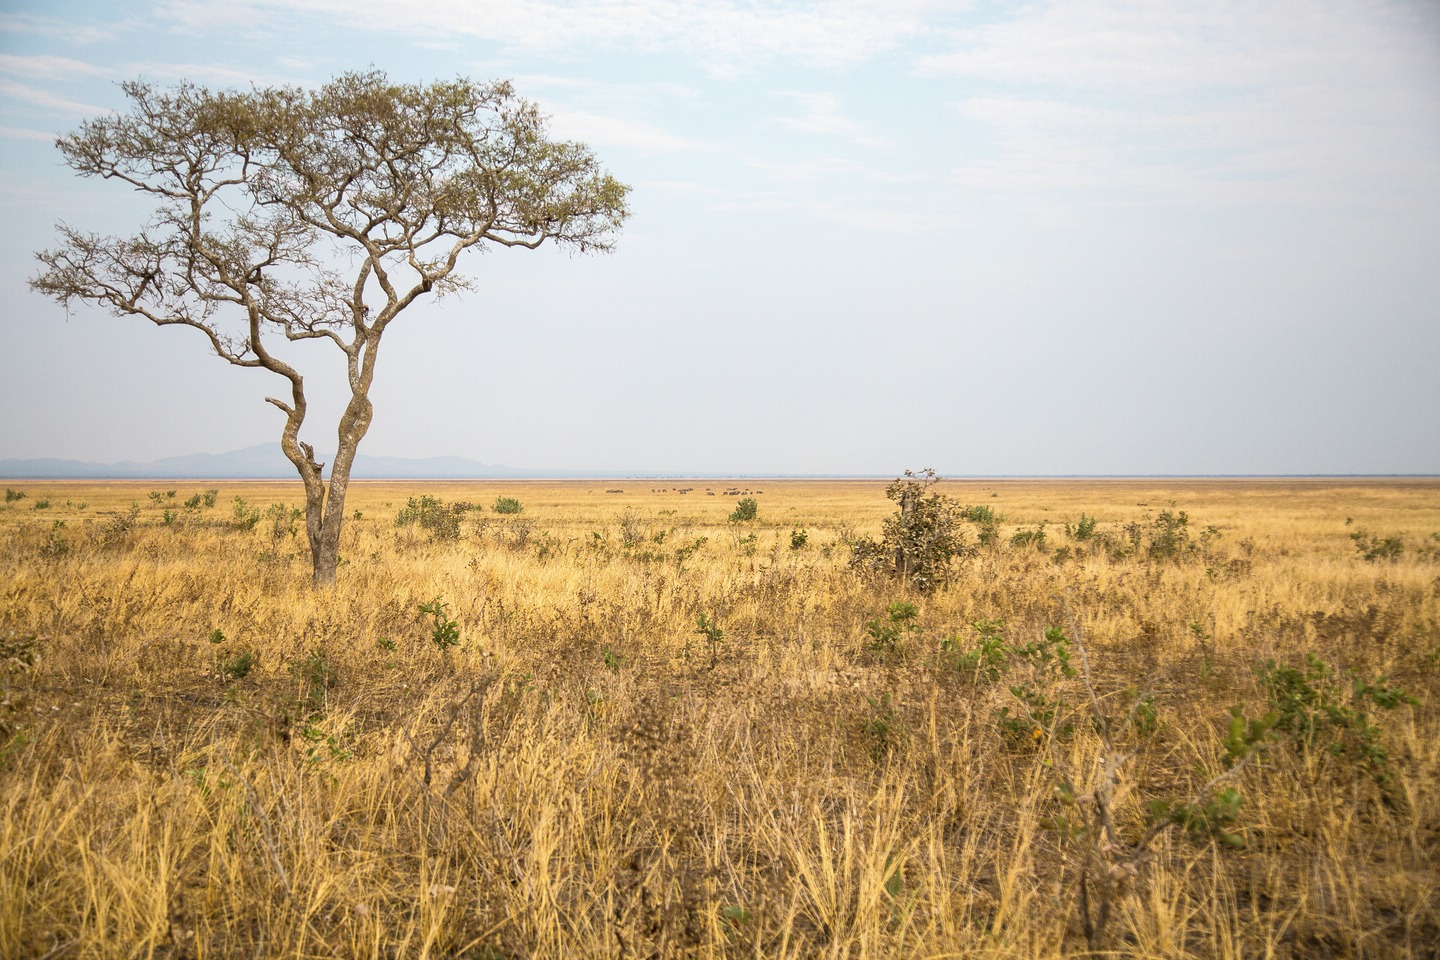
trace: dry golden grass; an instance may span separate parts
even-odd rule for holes
[[[1252,668],[1267,659],[1304,667],[1306,654],[1369,680],[1383,673],[1418,701],[1371,713],[1387,767],[1285,738],[1238,770],[1240,849],[1170,829],[1115,887],[1109,955],[1145,957],[1436,957],[1440,921],[1440,484],[1430,481],[993,481],[944,484],[949,495],[1002,513],[1002,544],[967,557],[953,586],[924,596],[850,572],[845,536],[874,533],[893,509],[880,482],[356,483],[337,590],[311,593],[304,544],[264,518],[249,532],[232,523],[232,502],[300,504],[298,483],[14,483],[28,495],[0,509],[0,917],[0,957],[1056,957],[1085,951],[1076,892],[1086,846],[1055,831],[1059,767],[1089,782],[1107,750],[1086,716],[1083,678],[1033,678],[1040,690],[1079,709],[1073,735],[1008,736],[999,719],[1025,669],[989,685],[955,663],[977,640],[975,620],[1003,620],[1012,645],[1036,640],[1051,623],[1084,638],[1091,680],[1105,707],[1124,714],[1127,687],[1153,691],[1159,729],[1128,742],[1113,803],[1122,835],[1139,835],[1150,799],[1186,799],[1220,769],[1229,706],[1261,714],[1267,697]],[[1063,525],[1087,513],[1123,544],[1126,525],[1148,538],[1161,511],[1185,511],[1195,549],[1175,561],[1069,541]],[[472,510],[449,543],[395,521],[409,496],[488,505],[503,494],[525,503],[518,519]],[[917,604],[919,628],[892,650],[874,649],[865,624],[899,599]],[[463,643],[441,651],[417,606],[440,597]],[[1402,541],[1400,558],[1366,562],[1349,535],[1359,529]],[[756,523],[727,525],[734,485],[759,501]],[[1011,547],[1009,534],[1044,521],[1046,547]],[[209,486],[220,489],[217,506],[187,511],[181,502]],[[695,629],[702,612],[726,631],[714,650]],[[805,549],[790,550],[793,529],[809,532]]]

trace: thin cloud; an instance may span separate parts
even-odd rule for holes
[[[662,129],[643,122],[580,111],[561,109],[551,113],[551,128],[556,135],[597,145],[616,147],[651,153],[689,152],[707,149],[703,143],[669,133]]]
[[[56,140],[56,134],[38,130],[5,126],[0,126],[0,135],[9,138],[35,141],[52,142]]]
[[[1400,181],[1436,184],[1434,157],[1440,145],[1440,117],[1432,93],[1440,84],[1440,62],[1407,7],[1354,7],[1329,16],[1300,16],[1300,9],[1249,4],[1130,3],[1122,0],[1042,5],[1023,8],[1006,20],[947,32],[947,51],[918,58],[917,73],[932,79],[961,79],[978,91],[955,111],[997,155],[957,167],[954,180],[971,188],[1011,192],[1104,189],[1188,201],[1335,202],[1338,198],[1383,193]]]
[[[816,159],[792,163],[777,163],[754,159],[746,161],[747,166],[767,173],[779,180],[804,183],[833,179],[860,179],[882,183],[911,183],[920,182],[928,178],[911,175],[899,174],[846,158],[836,157],[821,157]]]
[[[838,136],[866,146],[886,146],[890,141],[868,135],[862,125],[845,114],[838,95],[832,92],[817,93],[790,91],[776,95],[796,102],[801,109],[800,115],[777,118],[779,123],[797,131],[819,135]]]
[[[804,198],[780,195],[753,194],[711,204],[710,209],[723,212],[776,212],[797,214],[873,231],[877,224],[884,224],[886,232],[920,235],[932,232],[944,221],[929,213],[910,213],[890,207],[877,207],[863,206],[847,199],[839,202],[821,198]]]
[[[52,112],[76,115],[91,115],[106,112],[104,108],[63,97],[48,91],[38,89],[10,81],[0,80],[0,99],[11,100],[32,108],[38,108]]]
[[[79,77],[109,77],[113,71],[100,66],[71,58],[47,55],[34,55],[28,56],[0,54],[0,72],[11,74],[33,80],[73,79]]]
[[[392,0],[239,0],[219,5],[195,0],[169,0],[158,8],[178,29],[196,33],[263,27],[293,13],[342,20],[347,24],[424,42],[478,39],[521,50],[562,53],[603,48],[679,52],[702,56],[715,69],[729,70],[747,61],[777,57],[830,66],[864,62],[924,32],[926,3],[883,4],[864,0],[825,0],[797,8],[753,0],[467,0],[444,5],[397,3]]]
[[[101,27],[75,23],[27,14],[0,13],[0,33],[30,34],[48,37],[79,45],[92,44],[114,39],[117,31],[126,29],[126,25],[114,23]]]

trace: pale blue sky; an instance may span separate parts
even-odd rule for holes
[[[82,310],[71,315],[25,289],[34,250],[53,244],[54,222],[125,233],[148,209],[117,185],[74,179],[51,142],[86,117],[123,105],[116,81],[318,85],[339,72],[376,66],[397,79],[507,78],[552,115],[555,134],[588,142],[613,174],[633,186],[633,217],[611,257],[498,252],[469,260],[478,291],[407,315],[388,333],[375,391],[377,418],[362,451],[395,456],[459,455],[516,466],[625,472],[887,474],[931,464],[948,475],[1028,474],[1440,472],[1440,10],[1434,2],[1142,2],[1006,3],[591,0],[418,3],[375,0],[246,0],[124,3],[0,2],[0,297],[0,456],[140,460],[278,441],[280,414],[261,400],[277,386],[264,372],[228,369],[192,334]],[[330,448],[338,396],[335,357],[316,351],[311,441]]]

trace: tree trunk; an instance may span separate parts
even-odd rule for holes
[[[313,481],[309,476],[305,477],[306,495],[306,532],[312,555],[313,584],[318,587],[334,585],[334,561],[329,564],[329,577],[322,582],[321,571],[324,566],[322,559],[323,516],[326,497],[325,484],[317,469]]]
[[[349,480],[357,450],[370,425],[373,409],[366,395],[354,392],[340,421],[337,450],[331,469],[328,490],[323,492],[323,516],[320,503],[315,505],[316,522],[313,531],[309,522],[311,502],[307,494],[307,530],[310,534],[313,568],[313,586],[318,589],[334,588],[339,560],[339,545]]]

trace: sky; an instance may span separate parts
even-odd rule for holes
[[[889,475],[930,466],[947,476],[1440,473],[1440,4],[1417,2],[1159,0],[999,3],[916,0],[462,0],[167,0],[132,3],[0,1],[0,457],[144,460],[279,441],[275,375],[226,366],[196,332],[54,303],[27,289],[58,222],[123,236],[143,223],[151,208],[120,184],[76,178],[53,145],[86,118],[125,108],[121,80],[245,89],[275,84],[315,87],[343,72],[375,68],[402,82],[506,79],[549,115],[553,136],[586,142],[610,173],[631,186],[631,215],[612,254],[493,250],[461,261],[476,289],[405,313],[387,333],[372,396],[377,414],[361,452],[404,457],[455,455],[517,467],[615,473]],[[303,437],[328,451],[343,397],[341,355],[319,349],[304,356],[313,409]]]

